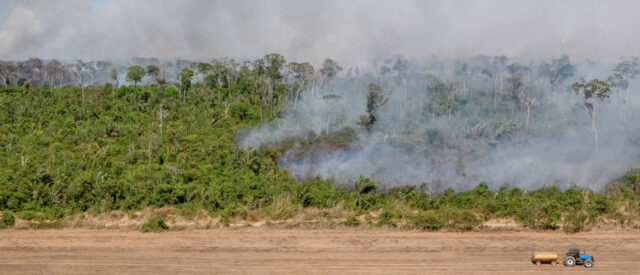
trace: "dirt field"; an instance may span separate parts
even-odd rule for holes
[[[121,274],[160,273],[231,273],[268,274],[333,273],[389,274],[422,273],[438,274],[451,273],[463,274],[582,273],[630,274],[640,272],[640,233],[583,233],[575,235],[544,232],[434,233],[355,229],[313,230],[251,229],[220,229],[208,231],[192,231],[143,234],[129,231],[53,230],[42,231],[24,230],[0,230],[0,274],[17,273],[45,274],[56,273],[94,274],[99,273]],[[590,270],[580,266],[570,268],[550,265],[536,266],[529,261],[531,249],[549,250],[562,253],[571,245],[579,246],[595,257],[595,267]]]

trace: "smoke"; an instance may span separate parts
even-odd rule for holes
[[[1,59],[21,59],[32,57],[67,59],[96,59],[109,60],[135,57],[184,58],[193,59],[219,57],[254,58],[269,52],[279,52],[291,60],[310,61],[317,65],[327,56],[349,65],[359,65],[377,57],[398,54],[420,58],[436,55],[446,57],[469,57],[480,54],[516,56],[538,58],[568,54],[576,58],[615,59],[622,55],[640,55],[639,42],[636,26],[640,25],[640,1],[542,1],[538,0],[518,1],[499,0],[479,1],[241,1],[97,0],[70,0],[56,1],[34,0],[2,3],[3,11],[0,15],[0,55]]]
[[[640,118],[637,113],[638,95],[632,95],[624,102],[623,91],[616,90],[610,98],[596,104],[599,151],[594,151],[594,138],[588,113],[569,86],[580,75],[607,79],[612,66],[594,62],[581,64],[576,74],[557,86],[548,85],[549,75],[538,71],[546,62],[533,63],[521,70],[530,72],[522,77],[524,90],[514,90],[507,80],[516,73],[507,73],[509,66],[501,67],[485,61],[490,58],[481,57],[464,60],[415,62],[407,72],[392,71],[384,75],[377,73],[382,68],[371,68],[370,73],[337,78],[326,87],[320,84],[305,92],[295,108],[278,119],[253,129],[238,143],[241,148],[281,145],[295,139],[301,139],[283,153],[280,166],[288,169],[293,177],[299,179],[322,177],[340,184],[350,184],[363,175],[388,186],[425,184],[428,189],[439,192],[449,187],[464,191],[485,180],[493,189],[504,185],[522,187],[529,190],[554,185],[564,189],[576,185],[600,191],[609,183],[639,164]],[[365,115],[367,84],[379,83],[388,102],[376,112],[377,121],[372,131],[367,133],[358,123],[361,115]],[[537,94],[531,108],[530,123],[526,123],[526,103],[533,99],[514,98],[515,93]],[[437,83],[442,83],[444,88],[438,92]],[[491,69],[491,76],[481,71]],[[394,65],[392,61],[386,60],[388,66]],[[640,83],[632,82],[631,87]]]

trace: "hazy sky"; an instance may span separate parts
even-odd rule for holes
[[[511,56],[544,57],[566,53],[576,58],[615,59],[624,55],[640,55],[640,1],[541,1],[489,0],[477,1],[273,1],[121,0],[64,0],[60,1],[18,0],[0,0],[0,59],[18,59],[32,57],[72,59],[147,57],[174,58],[207,58],[223,56],[237,57],[258,57],[270,52],[278,52],[286,56],[288,60],[309,60],[316,63],[327,57],[335,58],[344,63],[368,62],[372,57],[396,54],[420,58],[432,55],[459,56],[506,54]]]

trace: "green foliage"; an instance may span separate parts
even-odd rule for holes
[[[387,224],[391,225],[395,227],[396,225],[397,224],[393,222],[394,215],[390,210],[385,208],[383,210],[378,218],[378,225],[387,225]]]
[[[312,180],[306,182],[302,184],[299,192],[298,198],[303,207],[331,207],[335,204],[338,194],[335,187],[332,182],[319,180]]]
[[[471,210],[450,209],[442,213],[446,221],[446,226],[450,229],[458,231],[468,231],[473,229],[481,224],[481,222],[475,215]]]
[[[159,232],[170,229],[162,218],[158,216],[155,216],[150,218],[147,222],[143,224],[142,228],[142,232]]]
[[[13,226],[15,223],[15,218],[12,211],[3,211],[2,216],[0,219],[0,229]]]
[[[155,79],[159,79],[158,78],[160,75],[160,68],[154,65],[150,65],[146,67],[146,74],[150,76]]]
[[[180,83],[184,90],[189,89],[191,86],[191,78],[193,77],[194,73],[193,71],[188,68],[183,68],[181,72],[180,73]]]
[[[309,207],[325,209],[339,205],[359,215],[382,208],[377,224],[394,226],[404,221],[411,227],[423,230],[473,230],[484,220],[495,218],[512,218],[530,228],[555,230],[561,227],[570,233],[582,230],[600,217],[621,217],[631,221],[640,211],[640,178],[637,174],[627,175],[607,194],[598,194],[578,188],[561,191],[554,187],[536,190],[508,189],[492,190],[486,182],[460,193],[450,188],[442,194],[433,194],[410,185],[381,190],[380,184],[361,176],[353,186],[337,187],[331,180],[313,179],[297,183],[278,167],[280,150],[271,148],[239,150],[234,145],[234,135],[240,130],[274,118],[298,96],[298,88],[308,84],[314,73],[313,67],[305,63],[289,64],[298,83],[291,84],[282,81],[283,57],[270,55],[256,62],[255,67],[235,66],[226,62],[216,62],[211,67],[198,64],[198,73],[206,77],[204,83],[191,83],[194,72],[187,68],[181,72],[181,82],[141,87],[107,85],[82,89],[70,86],[52,89],[28,86],[0,88],[0,208],[3,212],[2,221],[9,218],[12,210],[20,219],[37,221],[44,226],[58,227],[60,218],[85,211],[137,210],[152,206],[159,207],[174,206],[186,216],[192,216],[204,209],[211,215],[227,220],[237,217],[251,219],[255,208],[274,219],[286,219]],[[434,94],[436,100],[424,106],[425,113],[434,116],[466,111],[468,97],[448,94],[451,87],[433,80],[428,92]],[[466,134],[470,138],[479,136],[497,143],[523,128],[502,117]],[[355,129],[345,129],[340,132],[302,140],[302,146],[321,143],[332,148],[347,148],[355,136]],[[386,103],[381,87],[374,84],[368,89],[366,122],[373,127],[376,110]],[[319,71],[324,77],[331,78],[342,68],[329,59]],[[130,67],[126,78],[136,84],[144,77],[144,69]],[[434,144],[447,142],[438,130],[427,129],[426,138]],[[162,228],[161,218],[155,218],[147,223],[154,228]],[[359,226],[359,220],[352,215],[344,225]],[[146,69],[150,77],[157,77],[157,70],[151,66]],[[515,108],[506,104],[489,104],[497,108]],[[138,91],[141,101],[132,109],[129,103],[138,99]],[[334,100],[335,96],[327,95],[324,100]],[[88,100],[82,104],[82,92]]]
[[[444,218],[432,211],[425,212],[419,213],[412,217],[410,221],[411,223],[410,225],[414,228],[422,230],[435,231],[442,229],[446,225]]]
[[[38,213],[35,211],[25,210],[27,211],[22,211],[18,213],[18,215],[21,219],[26,220],[33,220],[37,218],[38,217]]]
[[[576,233],[582,230],[584,227],[588,219],[588,216],[584,214],[580,213],[572,213],[568,215],[565,218],[564,224],[563,224],[565,232],[570,233]]]
[[[370,178],[365,178],[361,175],[359,179],[355,184],[355,188],[357,193],[361,195],[364,194],[368,194],[376,191],[377,187],[377,184],[369,179]]]
[[[141,66],[135,65],[130,67],[129,66],[126,77],[127,81],[132,82],[135,84],[139,83],[142,79],[144,77],[145,73],[144,69]]]
[[[347,220],[343,222],[344,225],[350,227],[358,227],[360,224],[361,223],[359,219],[355,216],[352,216],[347,219]]]
[[[389,99],[382,94],[382,88],[377,84],[373,83],[368,86],[367,90],[366,101],[366,115],[361,115],[359,124],[363,129],[367,131],[371,131],[377,120],[376,115],[377,110],[387,102]]]

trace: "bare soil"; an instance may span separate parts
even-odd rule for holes
[[[196,231],[174,231],[158,233],[143,233],[132,231],[72,229],[52,230],[0,230],[0,274],[149,274],[203,273],[282,274],[343,274],[348,273],[371,274],[405,274],[409,273],[434,274],[569,274],[573,273],[632,274],[640,271],[640,232],[591,232],[568,235],[564,233],[523,231],[448,233],[413,232],[378,229],[332,229],[328,230],[255,228],[237,228]],[[589,270],[581,266],[571,267],[545,265],[537,266],[530,262],[531,250],[551,251],[562,254],[571,246],[579,246],[595,257],[595,267]]]

